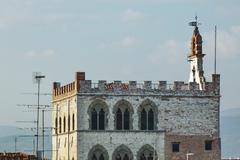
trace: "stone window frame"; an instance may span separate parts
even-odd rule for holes
[[[112,112],[114,116],[114,130],[117,130],[117,119],[116,121],[117,116],[116,114],[119,108],[121,110],[122,114],[122,127],[121,131],[125,131],[132,130],[133,128],[133,118],[134,110],[132,104],[128,101],[124,99],[120,99],[122,100],[117,101],[113,108],[113,111]],[[129,129],[124,129],[124,113],[127,108],[129,112]]]
[[[93,109],[95,109],[99,115],[100,110],[103,109],[105,113],[104,130],[108,129],[108,122],[109,108],[107,104],[104,100],[100,99],[96,99],[92,101],[88,108],[88,111],[87,111],[89,118],[88,117],[89,123],[89,130],[92,130],[92,116],[91,114]],[[97,126],[97,130],[99,130],[99,120],[98,118]]]
[[[112,156],[112,160],[116,160],[116,157],[119,156],[121,157],[121,160],[123,160],[125,155],[127,155],[129,160],[133,160],[134,159],[133,157],[133,153],[129,147],[123,144],[115,148],[115,150],[113,152]]]
[[[103,146],[99,144],[98,144],[94,146],[89,150],[88,155],[88,160],[92,160],[94,154],[96,156],[97,160],[99,160],[100,156],[102,155],[104,156],[104,160],[109,160],[109,156],[107,151],[104,146]]]
[[[141,127],[141,112],[144,108],[147,113],[147,119],[146,117],[147,123],[146,130],[144,130],[142,131],[147,131],[149,130],[148,125],[148,113],[151,108],[154,114],[154,118],[153,122],[154,122],[153,126],[153,130],[157,130],[159,128],[157,127],[158,121],[158,108],[156,104],[151,100],[150,99],[146,99],[144,100],[143,100],[139,106],[137,111],[138,117],[138,126],[139,130],[142,130]]]
[[[157,152],[154,148],[154,146],[153,148],[150,144],[146,144],[144,145],[138,150],[137,155],[137,160],[141,160],[141,156],[143,155],[147,155],[146,158],[146,160],[148,159],[148,155],[149,156],[155,157],[155,160],[158,160],[158,156]]]

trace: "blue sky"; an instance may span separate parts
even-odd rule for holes
[[[36,97],[29,95],[24,95],[20,93],[36,91],[36,85],[32,83],[32,72],[39,71],[46,75],[46,79],[42,83],[42,92],[51,92],[52,81],[60,81],[64,84],[73,80],[75,71],[85,71],[87,79],[95,81],[104,79],[109,80],[136,80],[140,81],[147,80],[167,80],[170,84],[175,80],[187,81],[189,77],[189,65],[187,61],[187,55],[190,50],[190,41],[193,29],[187,23],[193,20],[196,13],[201,23],[200,29],[203,39],[205,57],[204,64],[205,75],[209,81],[213,70],[213,53],[214,24],[218,25],[218,71],[221,75],[221,109],[225,110],[233,108],[240,108],[240,102],[238,98],[240,76],[237,71],[240,67],[240,20],[240,1],[236,0],[227,1],[223,0],[123,0],[91,0],[87,1],[77,0],[0,0],[0,71],[1,75],[0,92],[1,111],[0,116],[0,124],[7,124],[16,125],[15,121],[22,119],[27,120],[32,119],[33,113],[24,112],[25,109],[15,106],[24,103],[33,105],[36,101]],[[42,97],[42,104],[50,103],[51,97]]]

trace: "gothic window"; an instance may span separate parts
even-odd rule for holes
[[[88,160],[107,160],[109,159],[108,154],[106,150],[103,146],[99,145],[94,146],[89,152],[88,155]]]
[[[89,118],[90,116],[89,123],[89,128],[92,130],[105,130],[107,127],[107,123],[108,123],[107,119],[108,111],[108,107],[106,103],[101,99],[95,99],[90,105],[88,110]],[[99,158],[98,155],[97,158]]]
[[[70,115],[68,115],[68,131],[70,131]]]
[[[156,129],[157,119],[157,106],[150,100],[148,99],[143,102],[142,103],[139,108],[138,110],[139,120],[139,128],[142,130],[154,130]]]
[[[152,109],[143,108],[141,112],[140,119],[141,120],[140,125],[141,130],[154,130],[154,113]]]
[[[93,130],[105,130],[106,126],[106,109],[104,104],[100,104],[104,102],[100,102],[100,103],[93,104],[90,111],[91,115],[91,119],[90,128]]]
[[[59,121],[59,133],[61,133],[62,129],[62,120],[60,116]]]
[[[94,108],[91,113],[91,122],[92,120],[91,125],[92,123],[91,129],[93,130],[97,130],[97,118],[98,120],[97,116],[97,112]]]
[[[63,132],[67,131],[66,130],[66,119],[64,115],[63,126]]]
[[[144,145],[138,152],[137,159],[140,160],[157,160],[158,158],[157,153],[152,146],[148,145]]]
[[[153,130],[154,128],[154,114],[152,109],[150,109],[148,113],[148,130]]]
[[[141,130],[146,130],[147,128],[147,114],[144,108],[141,112]]]
[[[128,160],[133,159],[133,155],[131,151],[128,147],[124,145],[119,145],[121,146],[117,147],[113,153],[113,157],[111,158],[114,160]]]
[[[124,130],[129,130],[129,129],[130,115],[128,109],[125,109],[124,116]]]
[[[104,130],[105,128],[105,113],[103,109],[101,109],[99,113],[99,130]]]
[[[57,134],[58,128],[58,121],[56,117],[55,119],[55,134]]]
[[[73,113],[72,118],[72,130],[76,129],[74,128],[75,126],[75,118]]]
[[[123,99],[119,101],[114,105],[113,113],[115,114],[115,121],[114,119],[115,129],[118,130],[129,130],[133,128],[132,123],[133,119],[132,121],[133,108],[129,102]],[[123,156],[122,159],[123,160]]]
[[[122,110],[121,112],[120,108],[118,108],[116,118],[116,129],[118,130],[122,130]]]

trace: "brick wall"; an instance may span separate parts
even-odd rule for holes
[[[180,135],[166,134],[165,139],[165,159],[168,160],[186,160],[186,154],[189,153],[194,153],[194,155],[189,156],[189,160],[220,160],[220,139],[216,137],[213,137],[205,135]],[[205,150],[205,140],[212,141],[212,150]],[[175,142],[179,143],[179,152],[173,152],[172,149],[172,143],[173,143]]]

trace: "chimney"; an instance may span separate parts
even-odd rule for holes
[[[61,84],[60,82],[53,82],[53,90],[57,89],[55,88],[60,88]]]
[[[80,89],[80,81],[85,80],[85,72],[76,72],[75,75],[75,82],[77,91],[81,90]]]

